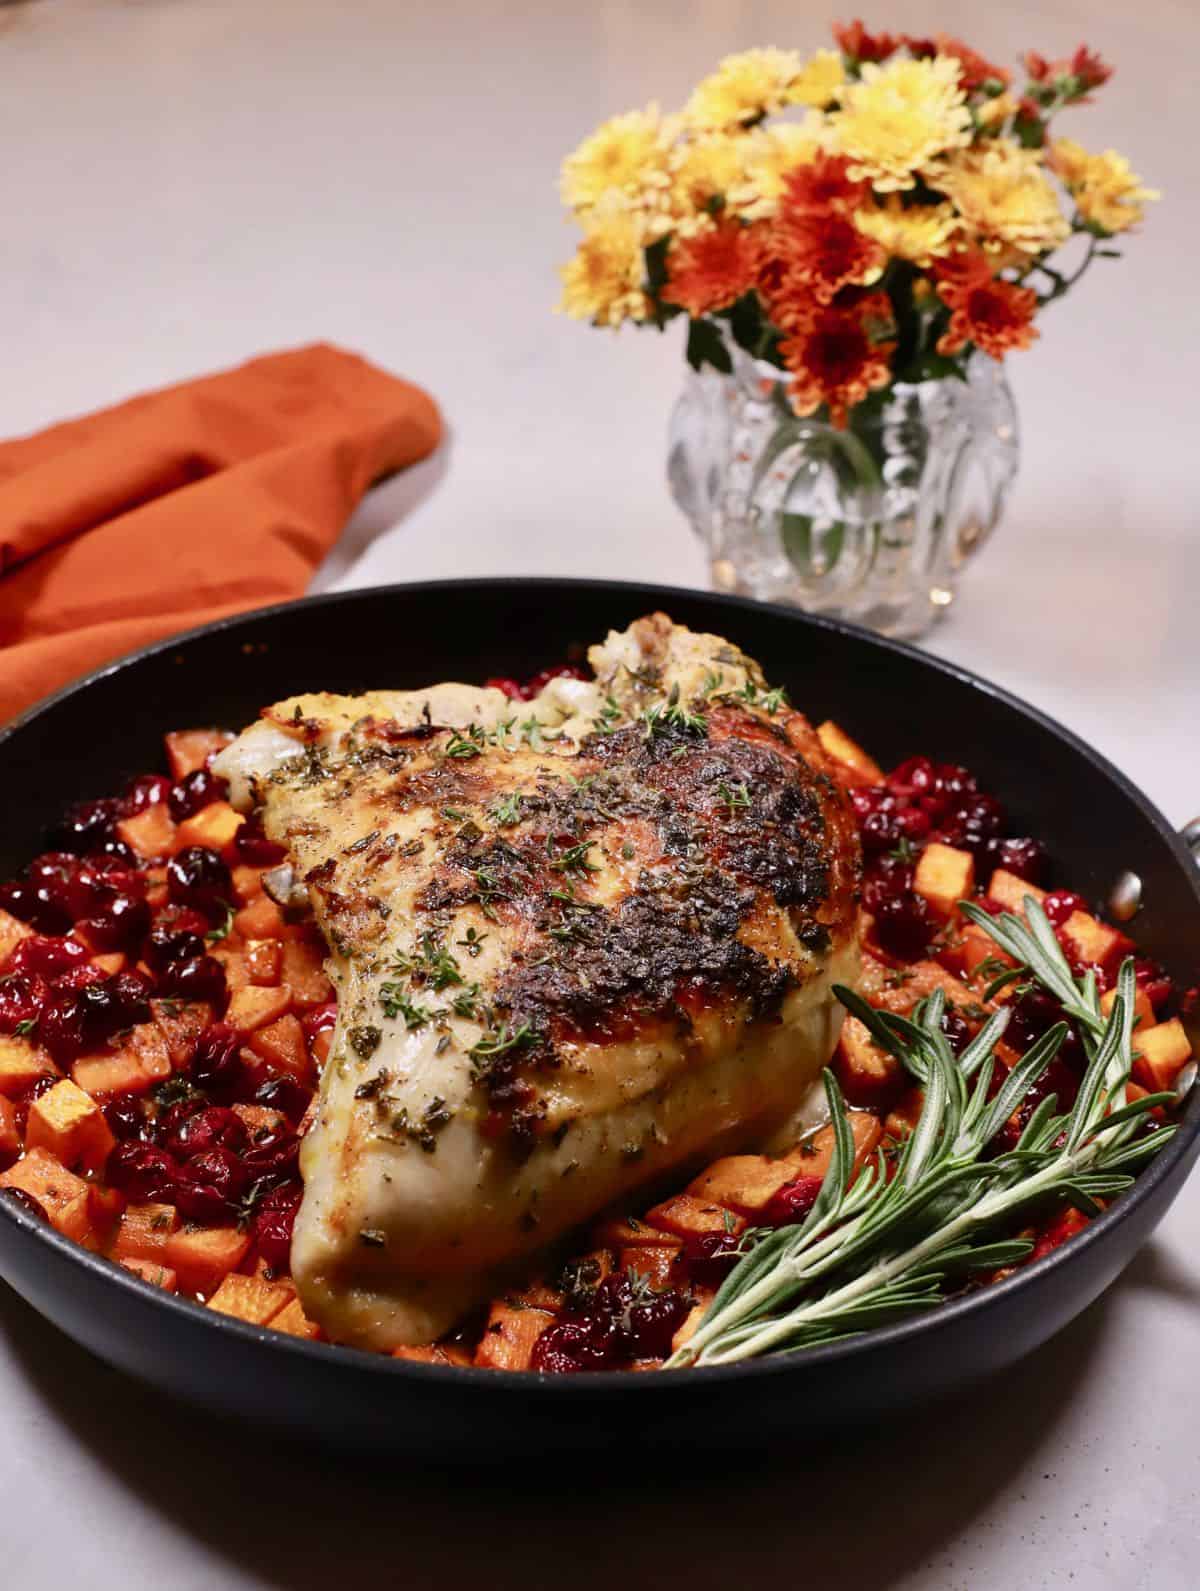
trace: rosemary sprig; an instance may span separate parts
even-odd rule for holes
[[[846,1107],[832,1073],[824,1077],[836,1146],[819,1195],[806,1219],[798,1225],[746,1233],[744,1256],[726,1279],[695,1334],[668,1360],[668,1367],[732,1362],[772,1351],[794,1351],[856,1333],[939,1303],[947,1282],[973,1270],[994,1269],[1027,1256],[1030,1243],[1001,1235],[1031,1203],[1063,1197],[1089,1214],[1130,1185],[1133,1173],[1171,1138],[1171,1126],[1138,1138],[1148,1111],[1172,1099],[1162,1092],[1128,1102],[1125,1086],[1132,1062],[1132,1013],[1136,989],[1132,961],[1123,964],[1108,1020],[1101,1015],[1094,974],[1075,979],[1038,904],[1026,899],[1027,921],[964,909],[1055,998],[1079,1025],[1088,1060],[1075,1103],[1062,1114],[1052,1094],[1038,1104],[1014,1148],[984,1160],[983,1153],[1055,1056],[1068,1030],[1062,1022],[1035,1043],[990,1098],[995,1046],[1009,1020],[1007,1011],[994,1012],[956,1060],[940,1027],[945,1000],[939,989],[907,1019],[876,1010],[851,990],[837,987],[838,998],[924,1087],[924,1104],[915,1128],[890,1161],[882,1152],[856,1175]]]

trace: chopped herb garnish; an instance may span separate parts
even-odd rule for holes
[[[550,867],[557,871],[586,873],[600,871],[599,867],[587,858],[594,841],[583,841],[551,857]]]
[[[26,1037],[33,1033],[37,1026],[37,1018],[28,1018],[22,1020],[17,1023],[14,1029],[15,1036]]]
[[[523,799],[523,793],[518,791],[512,793],[503,801],[489,811],[488,816],[497,827],[504,828],[514,826],[519,820],[520,809]]]
[[[235,912],[234,906],[222,900],[220,904],[224,915],[222,921],[205,935],[207,942],[212,943],[221,941],[228,937],[233,927]]]
[[[645,736],[648,740],[670,728],[698,737],[707,735],[707,719],[701,714],[692,713],[681,703],[678,683],[672,686],[666,701],[657,704],[644,714]]]
[[[413,1030],[425,1025],[430,1021],[432,1013],[425,1007],[415,1004],[404,987],[398,982],[385,982],[380,987],[379,996],[380,1004],[385,1016],[391,1019],[401,1017],[404,1021],[406,1029]]]
[[[730,812],[739,809],[748,809],[751,805],[750,793],[746,784],[741,782],[731,785],[722,780],[717,787],[717,791],[719,803],[727,807]]]
[[[454,730],[444,749],[444,755],[449,758],[462,759],[472,758],[480,755],[485,747],[486,739],[484,729],[474,724],[469,724],[464,731]]]
[[[476,958],[481,952],[483,944],[488,937],[487,933],[481,934],[473,927],[468,927],[463,938],[455,942],[458,946],[464,949],[469,956]]]

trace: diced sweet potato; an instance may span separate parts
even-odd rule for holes
[[[255,985],[269,987],[279,985],[282,965],[282,943],[273,937],[248,940],[243,953],[249,982]]]
[[[265,1062],[273,1074],[290,1076],[302,1084],[310,1085],[315,1081],[313,1064],[308,1052],[300,1022],[290,1013],[251,1033],[248,1046]]]
[[[160,1081],[170,1076],[173,1069],[170,1050],[166,1037],[158,1021],[151,1021],[131,1027],[122,1047],[134,1056],[143,1073],[153,1082]]]
[[[895,1139],[904,1139],[915,1127],[924,1104],[924,1092],[920,1087],[915,1086],[910,1088],[898,1103],[888,1114],[884,1122],[884,1134]]]
[[[324,949],[307,938],[283,940],[282,983],[291,990],[293,1003],[296,1009],[303,1011],[315,1006],[325,1004],[333,998],[333,989],[324,971]]]
[[[162,1290],[172,1293],[177,1291],[178,1278],[175,1271],[155,1262],[137,1259],[123,1259],[118,1262],[128,1271]]]
[[[112,976],[121,971],[125,970],[128,964],[128,959],[123,952],[110,952],[108,953],[94,954],[91,959],[94,965],[107,976]]]
[[[241,1118],[251,1139],[286,1129],[289,1121],[283,1112],[264,1105],[236,1103],[232,1106],[233,1112]]]
[[[198,846],[222,853],[227,850],[245,819],[227,802],[218,800],[207,805],[179,824],[175,839],[177,850]]]
[[[676,1351],[686,1343],[696,1332],[715,1295],[715,1289],[693,1285],[691,1290],[696,1302],[675,1333],[672,1342],[672,1351]]]
[[[26,1130],[26,1145],[28,1149],[42,1148],[53,1154],[65,1167],[100,1173],[116,1141],[98,1104],[72,1080],[64,1078],[31,1103]]]
[[[234,900],[242,909],[263,897],[262,868],[239,863],[231,867]]]
[[[186,1227],[169,1236],[164,1256],[166,1263],[177,1271],[183,1290],[207,1295],[215,1290],[222,1280],[241,1263],[250,1247],[251,1237],[234,1227],[195,1228]]]
[[[977,993],[938,961],[929,958],[900,968],[891,968],[869,956],[865,956],[860,991],[871,1004],[891,1013],[906,1015],[919,1000],[926,998],[937,989],[942,990],[948,1004],[960,1008],[978,1006]]]
[[[231,1274],[226,1276],[207,1302],[209,1308],[252,1324],[265,1325],[282,1312],[290,1303],[294,1295],[289,1289],[254,1276]]]
[[[173,779],[180,780],[190,773],[206,767],[209,756],[218,751],[230,742],[232,736],[225,731],[213,729],[195,729],[168,733],[164,738],[166,754]]]
[[[640,1276],[656,1290],[664,1290],[674,1285],[673,1266],[680,1249],[664,1244],[654,1245],[641,1245],[622,1249],[618,1256],[618,1268]]]
[[[1132,942],[1125,935],[1086,912],[1074,911],[1063,923],[1059,932],[1061,937],[1084,965],[1094,964],[1106,967],[1133,949]]]
[[[7,1169],[21,1152],[21,1141],[14,1104],[4,1096],[0,1096],[0,1170]]]
[[[127,1205],[126,1197],[118,1190],[96,1181],[90,1181],[88,1187],[91,1225],[98,1234],[111,1236]]]
[[[1134,1033],[1135,1058],[1133,1068],[1133,1075],[1136,1081],[1152,1092],[1172,1090],[1181,1069],[1191,1057],[1192,1049],[1187,1033],[1177,1017],[1150,1027],[1143,1031],[1139,1028]]]
[[[591,1234],[593,1243],[601,1247],[616,1249],[633,1246],[652,1245],[662,1245],[665,1241],[681,1247],[681,1239],[665,1237],[663,1233],[637,1217],[607,1217],[598,1222]]]
[[[134,851],[141,861],[157,860],[169,856],[176,845],[177,837],[176,826],[164,802],[155,802],[133,816],[120,820],[116,826],[118,837]]]
[[[298,1298],[293,1297],[280,1313],[274,1316],[269,1323],[272,1330],[314,1341],[321,1336],[320,1328],[306,1316]],[[462,1362],[470,1363],[469,1356],[465,1356]]]
[[[115,1053],[83,1057],[74,1063],[71,1070],[75,1083],[89,1095],[103,1099],[119,1094],[146,1092],[151,1085],[152,1079],[142,1068],[137,1056],[131,1049],[124,1049]]]
[[[469,1366],[473,1363],[471,1354],[459,1344],[439,1344],[414,1347],[401,1347],[393,1350],[392,1357],[412,1362],[444,1365]],[[279,1329],[279,1320],[272,1322],[274,1329]]]
[[[985,893],[990,900],[1016,914],[1023,915],[1025,896],[1031,896],[1040,903],[1045,897],[1046,892],[1035,885],[1004,869],[995,869],[992,874]]]
[[[164,1264],[168,1240],[179,1230],[180,1224],[177,1210],[173,1205],[161,1203],[130,1204],[122,1216],[113,1239],[110,1252],[113,1258],[121,1261],[132,1260],[160,1265]]]
[[[250,985],[250,977],[243,950],[243,941],[232,934],[226,940],[212,945],[209,952],[221,965],[224,971],[227,987],[231,994],[235,994]]]
[[[953,915],[959,901],[972,895],[975,881],[975,863],[972,853],[932,840],[922,851],[915,870],[913,888],[915,893],[925,899],[932,908],[944,918]]]
[[[240,1033],[252,1033],[273,1023],[288,1012],[292,999],[288,988],[264,988],[248,985],[234,992],[225,1015],[225,1022]]]
[[[1139,1035],[1155,1025],[1156,1018],[1153,1006],[1144,990],[1140,986],[1135,991],[1134,1008],[1134,1018]],[[1107,1017],[1110,1013],[1116,998],[1117,991],[1115,987],[1105,992],[1100,999],[1101,1012]]]
[[[57,1074],[57,1069],[47,1052],[24,1036],[0,1034],[0,1094],[11,1099],[24,1093],[42,1077]]]
[[[838,766],[839,782],[848,787],[857,785],[882,783],[884,776],[882,769],[863,749],[834,722],[827,720],[818,726],[816,733],[823,748]]]
[[[30,936],[34,932],[29,926],[6,911],[0,909],[0,963],[4,962],[22,939]]]
[[[55,1156],[42,1147],[34,1147],[26,1152],[24,1157],[0,1176],[0,1187],[13,1187],[26,1192],[43,1206],[56,1229],[78,1242],[94,1247],[95,1238],[91,1223],[87,1183],[64,1167]]]
[[[745,1219],[717,1202],[710,1191],[701,1196],[689,1192],[669,1199],[655,1206],[646,1213],[645,1220],[649,1226],[685,1238],[719,1234],[738,1235],[746,1226]],[[754,1160],[759,1157],[743,1157]]]
[[[964,975],[972,979],[981,965],[986,962],[995,962],[1011,968],[1017,964],[1006,952],[1002,951],[984,929],[971,923],[962,932]]]
[[[286,925],[278,905],[263,893],[258,895],[236,913],[234,920],[234,928],[245,940],[276,939],[281,937]]]
[[[529,1369],[534,1344],[541,1333],[556,1318],[550,1311],[534,1308],[515,1307],[506,1301],[498,1301],[493,1304],[474,1358],[474,1365],[513,1371]]]
[[[165,1041],[171,1066],[176,1069],[183,1067],[191,1056],[196,1041],[204,1029],[213,1019],[212,1007],[204,1002],[169,999],[151,1000],[152,1016]]]
[[[858,1018],[848,1017],[844,1020],[833,1062],[833,1069],[847,1101],[854,1106],[881,1108],[893,1098],[904,1085],[906,1074],[901,1063],[873,1041],[867,1028]]]

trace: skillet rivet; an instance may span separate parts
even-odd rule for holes
[[[1184,1065],[1177,1077],[1174,1092],[1174,1103],[1179,1106],[1187,1098],[1195,1084],[1199,1068],[1195,1060],[1191,1060]]]
[[[1140,877],[1134,872],[1126,870],[1118,878],[1109,896],[1108,907],[1110,914],[1119,922],[1128,922],[1136,915],[1142,903],[1142,883]]]

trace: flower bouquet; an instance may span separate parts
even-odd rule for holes
[[[687,358],[694,371],[716,372],[724,385],[691,391],[691,417],[677,413],[671,469],[676,495],[710,542],[718,583],[845,612],[897,633],[918,633],[951,597],[956,566],[994,524],[1015,465],[1015,424],[997,361],[1034,341],[1039,310],[1064,294],[1095,259],[1115,256],[1112,240],[1138,222],[1152,194],[1114,151],[1094,154],[1050,131],[1058,111],[1084,102],[1112,71],[1085,46],[1058,62],[1027,53],[1021,82],[956,39],[870,34],[857,22],[834,30],[838,48],[809,56],[769,47],[731,56],[696,87],[682,112],[666,115],[655,106],[617,116],[592,133],[562,164],[562,196],[584,233],[575,255],[562,269],[564,312],[606,327],[688,320]],[[973,471],[992,483],[969,504],[967,528],[948,533],[945,485]],[[963,449],[985,436],[984,465],[937,457],[936,433],[913,449],[913,424],[954,434]],[[919,532],[922,503],[935,488],[942,497],[924,505],[936,548]],[[1058,252],[1071,247],[1080,255],[1065,269]]]

